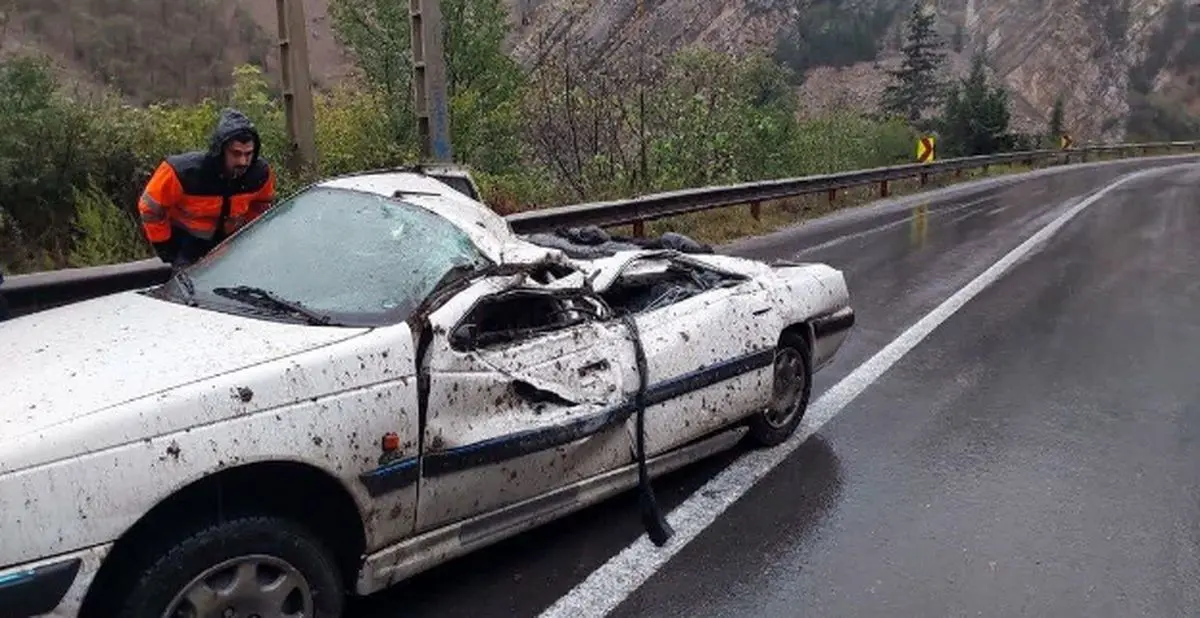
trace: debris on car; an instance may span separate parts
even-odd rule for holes
[[[338,618],[346,595],[370,595],[433,567],[624,492],[638,491],[642,523],[655,546],[668,542],[672,533],[650,481],[744,442],[770,448],[795,435],[808,407],[813,376],[833,359],[856,323],[844,273],[822,263],[776,265],[719,253],[687,236],[671,233],[652,239],[618,237],[592,225],[523,237],[470,193],[415,170],[357,173],[323,181],[289,196],[180,275],[157,287],[113,294],[16,318],[0,326],[0,350],[21,359],[0,375],[0,434],[0,614],[118,616],[296,614],[290,599],[303,599],[307,613]],[[287,590],[251,585],[259,566],[284,574]],[[211,591],[238,583],[239,596],[216,608]]]
[[[682,253],[705,254],[714,252],[712,247],[677,232],[667,232],[656,238],[643,238],[612,235],[597,225],[571,228],[560,228],[551,233],[535,233],[523,237],[527,241],[540,246],[562,250],[569,257],[577,259],[592,259],[611,256],[623,251],[653,249],[671,249]]]

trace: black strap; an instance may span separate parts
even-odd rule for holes
[[[648,376],[647,362],[639,330],[633,317],[628,314],[621,316],[632,333],[639,378],[639,384],[635,399],[637,419],[637,436],[636,453],[639,479],[638,486],[641,499],[641,512],[643,524],[651,541],[657,546],[661,547],[673,536],[674,532],[661,511],[652,488],[646,463],[645,440],[645,424],[646,392]]]

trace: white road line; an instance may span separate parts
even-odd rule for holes
[[[662,548],[655,547],[644,534],[604,564],[543,612],[541,618],[585,618],[606,616],[711,524],[764,476],[788,457],[810,436],[835,416],[893,365],[976,295],[999,278],[1013,265],[1036,249],[1076,215],[1122,185],[1147,175],[1164,173],[1181,165],[1135,172],[1122,177],[1067,210],[950,297],[831,388],[813,403],[797,433],[786,442],[774,448],[747,453],[695,492],[666,517],[676,534]]]

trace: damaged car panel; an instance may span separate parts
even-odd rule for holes
[[[188,416],[157,416],[151,425],[130,428],[131,433],[119,433],[103,412],[147,397],[319,347],[353,339],[367,330],[344,328],[298,328],[293,324],[251,319],[219,312],[199,312],[180,304],[165,303],[136,293],[114,295],[25,316],[0,329],[0,347],[6,360],[0,373],[7,387],[0,398],[0,436],[4,437],[5,457],[0,457],[0,475],[13,467],[32,465],[51,457],[66,457],[145,436],[180,429],[196,421]],[[47,438],[81,441],[64,445],[60,451]],[[14,442],[31,435],[29,451]],[[59,431],[73,426],[88,427],[86,432]],[[181,350],[188,355],[187,363],[179,360]],[[112,354],[115,349],[124,353],[119,357]]]
[[[617,313],[629,313],[636,322],[648,363],[646,449],[651,456],[700,437],[745,416],[766,403],[773,352],[782,328],[770,294],[757,280],[704,266],[675,256],[655,254],[627,262],[607,284],[603,295]],[[632,439],[637,437],[631,420],[628,428]]]
[[[212,566],[211,551],[236,551],[226,543],[243,526],[254,526],[263,542],[307,549],[305,580],[331,579],[318,565],[341,564],[352,580],[344,592],[369,594],[452,558],[636,487],[650,540],[661,545],[672,533],[655,500],[650,479],[748,439],[765,447],[791,436],[804,412],[811,374],[831,361],[855,323],[843,273],[823,264],[773,265],[719,254],[680,235],[658,242],[603,238],[589,250],[541,245],[514,234],[504,219],[470,196],[419,172],[387,171],[345,176],[302,189],[162,286],[95,299],[7,321],[0,333],[29,362],[0,375],[0,389],[15,395],[0,404],[5,443],[0,465],[0,582],[25,577],[58,556],[85,556],[78,571],[59,571],[36,604],[63,616],[116,616],[113,603],[141,598],[136,616],[171,613],[135,592],[152,588],[185,594],[191,578]],[[178,568],[162,569],[158,554],[135,558],[150,529],[170,540]],[[0,586],[0,607],[14,600],[12,589]]]
[[[499,292],[490,280],[465,291],[459,298],[472,300],[444,307],[430,316],[434,334],[427,353],[428,411],[425,426],[419,528],[424,530],[543,493],[629,462],[628,442],[621,430],[621,404],[625,400],[626,368],[632,367],[633,347],[621,324],[604,320],[595,301],[586,294],[525,287]]]

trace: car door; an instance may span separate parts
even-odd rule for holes
[[[675,302],[663,301],[648,309],[638,308],[632,313],[646,354],[648,370],[646,425],[646,456],[656,455],[701,437],[732,422],[769,403],[774,352],[782,326],[774,303],[761,284],[748,278],[718,272],[677,257],[647,256],[641,265],[632,262],[630,272],[641,269],[641,280],[653,281],[656,263],[663,272],[663,281],[678,281],[675,293],[682,299]],[[671,294],[671,284],[658,282],[654,297]],[[631,439],[637,440],[636,418],[630,418],[626,425]],[[667,264],[675,264],[674,274],[668,275]],[[696,286],[695,273],[704,284]],[[623,284],[619,276],[614,285]]]
[[[428,402],[423,434],[422,479],[418,508],[418,529],[427,530],[540,495],[631,462],[632,456],[622,421],[629,416],[626,403],[636,375],[633,343],[623,324],[586,310],[591,303],[583,292],[534,289],[510,290],[511,279],[494,278],[474,285],[430,316],[433,334],[424,358],[428,375]],[[554,510],[554,503],[534,507]]]

